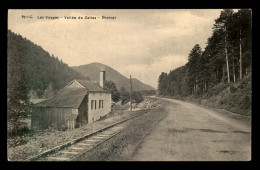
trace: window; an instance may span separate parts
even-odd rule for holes
[[[102,109],[103,107],[103,99],[102,101]]]
[[[94,102],[94,100],[91,100],[91,110],[93,110]]]
[[[101,100],[99,100],[99,110],[101,107]]]
[[[95,101],[95,111],[96,109],[96,99]]]

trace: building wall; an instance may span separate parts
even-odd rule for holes
[[[99,119],[107,114],[111,111],[111,93],[89,93],[88,98],[88,123],[91,123]],[[91,106],[91,100],[96,101],[96,107],[95,109],[95,103],[94,101],[94,106],[92,109]],[[99,100],[103,100],[103,107],[99,108]]]
[[[71,88],[85,88],[85,87],[81,85],[81,84],[76,81],[73,81],[72,83],[66,86],[66,87]]]
[[[76,121],[77,121],[76,124],[77,122],[77,127],[80,126],[84,125],[82,124],[87,124],[88,122],[88,95],[86,95],[79,108],[78,111],[79,115],[78,113],[78,117]]]
[[[57,128],[61,128],[74,129],[76,123],[76,119],[78,115],[78,109],[68,108],[63,108],[45,107],[36,107],[32,109],[31,124],[33,130],[43,130],[52,127]]]

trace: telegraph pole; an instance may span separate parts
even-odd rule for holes
[[[130,77],[130,111],[132,111],[132,85],[131,74]]]

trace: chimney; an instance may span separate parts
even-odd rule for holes
[[[100,78],[99,85],[103,88],[104,88],[105,78],[105,71],[100,71]]]

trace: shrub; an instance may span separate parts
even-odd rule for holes
[[[143,101],[144,99],[141,92],[139,91],[134,91],[132,94],[132,98],[135,103],[139,103]]]
[[[203,93],[201,89],[198,87],[194,92],[194,97],[196,98],[202,96]]]
[[[237,88],[232,85],[230,87],[230,91],[231,93],[235,93],[237,89]]]

